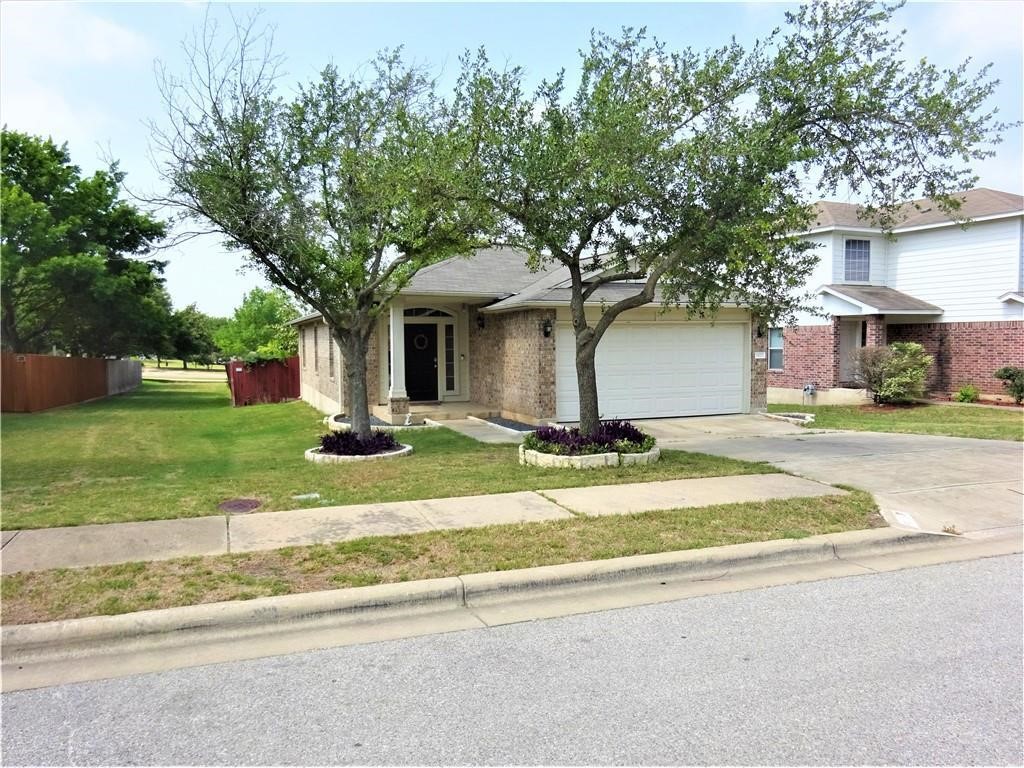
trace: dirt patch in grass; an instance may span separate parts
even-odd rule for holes
[[[7,575],[0,580],[3,623],[9,625],[261,597],[628,556],[784,538],[797,538],[884,525],[871,496],[856,490],[845,495],[777,500],[618,516],[580,517],[565,520],[382,537],[270,551],[76,569],[62,569]]]

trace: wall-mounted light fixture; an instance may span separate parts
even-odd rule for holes
[[[476,323],[477,327],[481,330],[485,328],[485,317],[481,314],[477,314]]]
[[[541,327],[544,338],[549,338],[551,335],[553,326],[551,320],[546,318],[542,322]]]
[[[764,337],[765,333],[765,325],[759,322],[756,326],[756,338],[760,339]]]

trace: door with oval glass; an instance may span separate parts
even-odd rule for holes
[[[438,326],[434,324],[405,324],[405,348],[406,390],[410,401],[438,401]]]

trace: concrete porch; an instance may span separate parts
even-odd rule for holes
[[[411,424],[422,424],[425,419],[440,421],[463,420],[470,416],[483,419],[500,416],[500,410],[475,402],[438,402],[434,403],[410,403],[408,407]],[[373,415],[382,420],[395,424],[405,424],[405,414],[392,414],[389,404],[385,404],[372,407]]]

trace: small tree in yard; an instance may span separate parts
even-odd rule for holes
[[[216,44],[216,27],[210,23],[187,49],[191,68],[183,81],[164,76],[161,83],[170,127],[154,130],[172,203],[225,238],[274,284],[285,289],[322,314],[343,354],[352,430],[362,438],[370,435],[366,376],[368,343],[377,318],[389,301],[422,266],[473,249],[473,219],[456,188],[458,148],[440,127],[431,81],[421,71],[403,64],[398,53],[383,53],[368,66],[365,77],[344,78],[331,66],[288,103],[275,96],[275,63],[268,40],[254,34],[251,25],[236,27],[235,39],[222,48]]]
[[[869,209],[883,226],[890,226],[898,203],[923,191],[948,212],[957,206],[949,194],[972,181],[966,162],[991,154],[978,147],[1002,130],[981,107],[995,86],[984,75],[967,76],[966,65],[944,73],[924,62],[910,66],[901,57],[899,40],[885,31],[896,6],[816,2],[790,15],[788,31],[746,51],[735,43],[719,50],[670,52],[641,32],[626,30],[617,38],[596,34],[582,57],[582,77],[574,93],[567,93],[562,74],[528,91],[522,69],[497,70],[483,53],[466,57],[451,112],[467,140],[475,143],[475,195],[501,219],[494,237],[530,251],[533,263],[554,262],[569,269],[581,432],[592,435],[600,425],[595,353],[602,336],[621,313],[653,302],[659,285],[664,304],[685,303],[690,314],[714,316],[723,304],[742,303],[765,321],[787,321],[806,300],[795,292],[817,260],[794,233],[808,228],[811,216],[799,171],[818,170],[818,192],[833,195],[842,182],[870,197]],[[611,292],[601,287],[621,280],[631,286]],[[586,306],[599,306],[599,314],[587,315]]]
[[[869,391],[876,403],[907,404],[923,398],[926,392],[926,376],[933,359],[920,344],[909,342],[895,342],[887,347],[864,347],[854,352],[855,375],[857,383]]]

